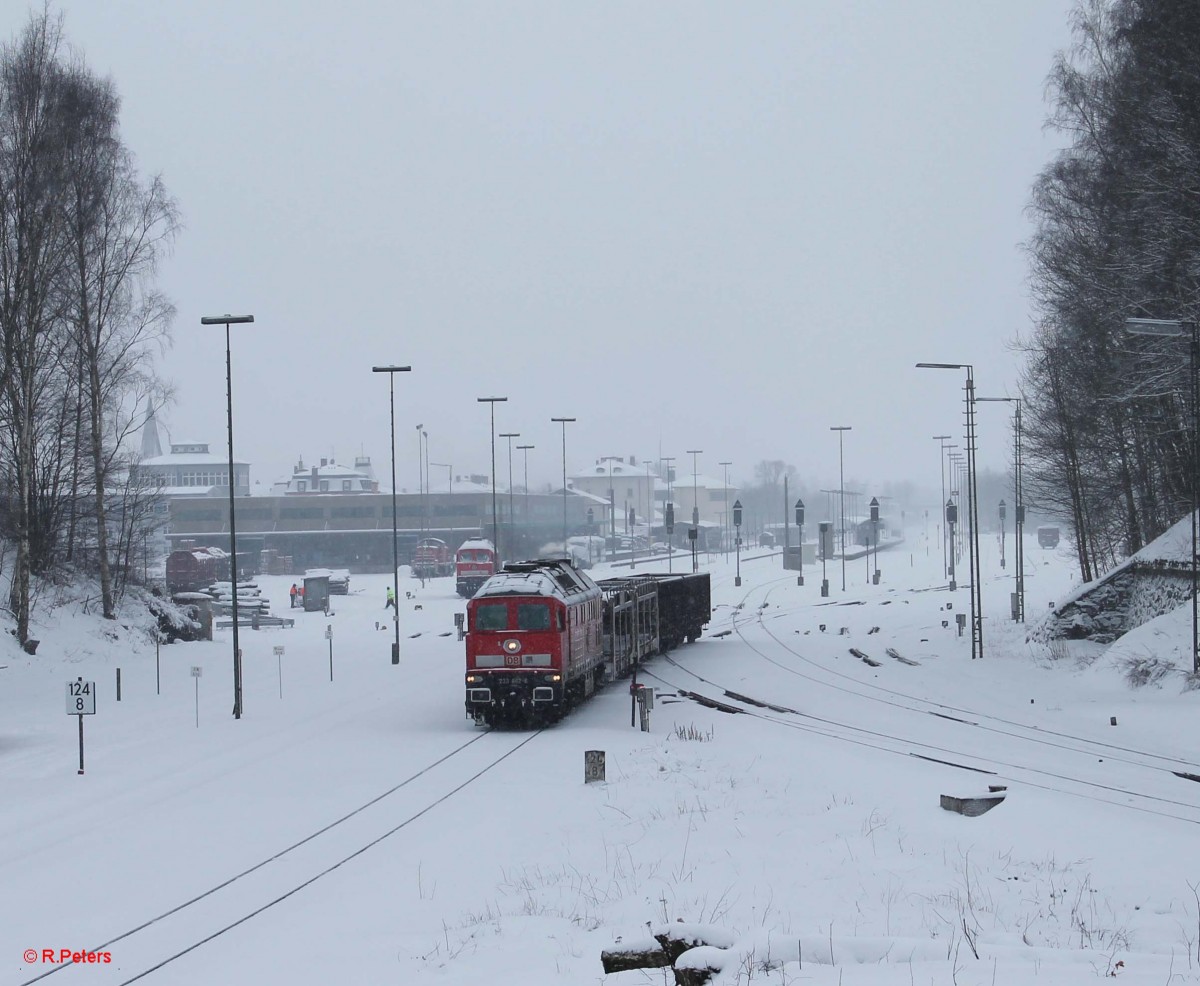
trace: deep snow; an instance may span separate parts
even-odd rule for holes
[[[953,616],[970,603],[965,585],[951,594],[941,576],[941,550],[916,529],[907,543],[879,554],[882,584],[869,585],[870,560],[859,560],[829,563],[830,599],[819,598],[820,565],[807,569],[804,588],[771,557],[743,559],[736,589],[734,557],[701,559],[713,575],[714,619],[702,641],[651,661],[640,678],[658,693],[649,734],[630,727],[629,690],[619,681],[546,733],[482,732],[463,717],[462,646],[453,633],[453,614],[464,609],[450,579],[401,582],[401,665],[390,664],[391,612],[384,610],[385,576],[353,576],[351,596],[333,598],[334,615],[287,613],[287,578],[257,580],[295,629],[245,632],[245,718],[233,721],[230,638],[161,648],[161,695],[155,695],[155,648],[138,628],[103,623],[69,600],[43,616],[36,658],[7,643],[0,655],[0,982],[98,983],[195,983],[611,983],[671,982],[664,969],[602,974],[600,951],[634,945],[665,924],[694,932],[714,946],[685,958],[724,967],[715,983],[1076,983],[1111,977],[1133,983],[1200,982],[1199,784],[1175,773],[1200,775],[1194,726],[1200,692],[1184,692],[1178,673],[1138,691],[1127,686],[1110,654],[1088,666],[1024,643],[1024,630],[1007,619],[1012,570],[1000,572],[995,539],[984,538],[985,658],[971,661],[969,633],[959,638]],[[1050,553],[1027,541],[1027,612],[1031,624],[1074,585],[1067,546]],[[1190,656],[1190,606],[1131,632],[1113,648]],[[77,775],[77,718],[65,715],[65,682],[78,676],[97,681],[98,713],[85,721],[86,774]],[[979,794],[1006,785],[1006,801],[978,818],[941,810],[939,796]],[[111,961],[68,966],[40,961],[42,949],[101,949]],[[586,750],[606,751],[607,781],[583,784]],[[684,689],[746,709],[736,716],[677,697]],[[726,691],[771,704],[775,710],[729,699]],[[114,701],[115,668],[122,668],[122,702]],[[849,654],[853,646],[880,663],[875,668]],[[325,628],[333,626],[333,682]]]

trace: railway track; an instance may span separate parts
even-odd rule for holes
[[[790,700],[773,688],[771,696],[749,695],[702,676],[667,657],[667,662],[680,676],[643,669],[643,674],[707,706],[748,715],[781,727],[800,730],[891,754],[917,757],[961,769],[1004,777],[1029,786],[1159,815],[1200,826],[1200,763],[1023,723],[997,715],[922,698],[825,667],[804,654],[770,628],[765,617],[773,590],[791,580],[785,577],[749,590],[731,610],[730,628],[751,651],[786,674],[822,688],[833,689],[866,702],[888,706],[913,715],[913,729],[875,729],[858,722],[804,711],[812,699]],[[1139,781],[1112,780],[1112,765],[1134,768]],[[1071,765],[1060,770],[1044,768],[1045,757],[1052,749],[1054,757]],[[997,737],[1002,737],[1011,747],[999,756],[995,751]],[[767,645],[746,633],[751,627],[765,636]],[[767,650],[782,650],[787,657],[783,661]]]
[[[174,906],[133,925],[86,951],[113,953],[110,964],[63,963],[18,981],[20,986],[43,982],[57,986],[80,978],[90,984],[129,984],[141,981],[266,912],[363,855],[439,807],[540,736],[543,729],[510,738],[489,729],[409,774],[406,778],[297,841],[223,879]]]

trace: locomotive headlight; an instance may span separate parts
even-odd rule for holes
[[[561,681],[561,675],[557,674],[552,675],[548,676],[548,680],[555,682]]]
[[[502,648],[506,654],[518,654],[521,650],[521,642],[515,638],[507,638],[502,643]]]
[[[483,681],[483,677],[479,675],[469,674],[466,677],[466,683],[471,684],[478,683]]]

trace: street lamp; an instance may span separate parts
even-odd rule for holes
[[[740,530],[742,523],[742,516],[743,508],[739,498],[733,505],[733,521],[736,532],[735,539],[736,563],[736,568],[735,587],[741,586],[740,567],[740,551],[741,539]]]
[[[880,578],[880,572],[878,566],[878,531],[880,507],[878,498],[872,497],[869,505],[874,555],[874,570],[872,583],[878,586]]]
[[[490,407],[491,472],[493,527],[493,544],[496,551],[498,560],[503,557],[500,553],[500,542],[498,536],[497,506],[495,476],[495,441],[494,408],[496,403],[507,402],[508,397],[479,397],[476,402],[489,403]]]
[[[999,502],[999,517],[1001,537],[1000,554],[1000,562],[1002,570],[1006,567],[1005,549],[1006,547],[1006,501],[1002,498]]]
[[[727,538],[729,523],[729,508],[728,493],[729,489],[728,478],[728,467],[732,465],[732,461],[723,461],[718,463],[724,468],[724,477],[723,500],[724,507],[723,520],[722,540],[724,547],[724,552],[726,563],[728,556],[728,549]]]
[[[820,552],[822,563],[822,576],[821,597],[828,597],[829,593],[828,580],[826,576],[826,559],[827,553],[826,548],[832,541],[830,534],[831,521],[820,521],[819,526]]]
[[[944,508],[945,512],[945,521],[949,536],[953,541],[957,516],[957,507],[952,498],[947,500]],[[955,557],[952,551],[949,557],[949,591],[956,591],[955,568]]]
[[[400,372],[411,372],[411,366],[372,366],[372,372],[389,374],[389,402],[391,429],[392,522],[393,570],[393,595],[398,600],[398,554],[397,521],[396,464],[395,419],[394,408],[394,374]],[[399,665],[400,648],[398,602],[393,617],[395,625],[395,638],[392,645],[392,664]]]
[[[941,482],[941,496],[940,503],[944,503],[946,498],[945,479],[945,464],[946,442],[952,437],[948,435],[932,436],[933,440],[940,441],[939,463]],[[943,559],[943,576],[947,574],[948,569],[947,560],[947,538],[944,524],[939,524],[942,533]]]
[[[1024,542],[1023,531],[1025,516],[1025,504],[1023,498],[1023,462],[1022,449],[1023,435],[1021,399],[1010,397],[995,398],[977,397],[976,401],[1001,402],[1009,402],[1015,405],[1014,426],[1014,510],[1015,570],[1014,574],[1016,589],[1012,601],[1012,615],[1015,622],[1024,622],[1025,602],[1024,579]]]
[[[672,483],[672,471],[671,464],[676,460],[674,456],[660,457],[660,461],[666,463],[666,470],[667,492],[665,503],[664,524],[667,536],[668,548],[668,570],[669,574],[673,572],[673,545],[674,513],[671,489]]]
[[[926,363],[917,363],[918,368],[965,370],[966,441],[967,519],[971,534],[968,544],[971,584],[972,658],[982,658],[984,653],[983,640],[982,581],[980,565],[977,474],[976,469],[975,390],[972,364]]]
[[[508,433],[500,433],[499,437],[507,438],[508,447],[508,476],[509,521],[508,534],[506,538],[506,554],[511,553],[514,528],[512,476],[512,438],[520,437],[520,433]]]
[[[419,482],[418,493],[420,514],[418,548],[424,541],[426,537],[426,504],[425,495],[427,475],[424,464],[425,460],[424,443],[423,438],[426,434],[422,422],[415,425],[418,441],[418,454]],[[425,584],[425,567],[421,567],[417,572],[423,588]],[[416,561],[418,553],[414,553],[414,562]]]
[[[839,491],[842,568],[842,590],[846,590],[845,560],[846,548],[844,471],[843,438],[844,432],[852,430],[852,426],[833,426],[829,429],[837,432],[839,440]]]
[[[234,468],[234,455],[230,332],[229,325],[236,324],[254,323],[254,315],[236,316],[227,314],[222,316],[207,316],[201,318],[201,325],[225,324],[226,342],[228,453],[229,513],[231,558],[230,571],[232,587],[232,631],[234,690],[234,701],[233,714],[235,719],[240,719],[242,711],[242,671],[238,627],[237,564],[235,510],[235,496],[236,480]]]
[[[805,506],[802,499],[797,499],[795,506],[795,518],[798,530],[799,558],[799,573],[797,579],[797,586],[804,586],[803,565],[804,541],[803,532],[805,516]]]
[[[528,534],[529,520],[529,503],[528,498],[529,494],[528,483],[528,451],[536,447],[532,444],[518,445],[517,449],[524,452],[524,501],[523,518]]]
[[[563,502],[563,552],[569,559],[571,555],[568,546],[567,533],[568,529],[567,518],[567,485],[566,462],[566,447],[565,443],[566,423],[575,423],[576,417],[552,417],[551,422],[562,424],[562,446],[563,488],[562,492]]]
[[[1193,658],[1193,673],[1200,673],[1200,613],[1198,609],[1198,590],[1200,586],[1198,575],[1197,550],[1198,522],[1197,517],[1200,482],[1197,477],[1197,462],[1200,455],[1200,396],[1196,370],[1200,364],[1200,334],[1197,321],[1127,318],[1125,322],[1126,331],[1132,334],[1171,337],[1190,336],[1189,367],[1191,386],[1192,445],[1191,454],[1192,464],[1191,489],[1191,539]]]
[[[697,552],[699,519],[698,500],[697,457],[704,450],[687,450],[687,454],[693,455],[693,500],[692,525],[689,531],[689,538],[691,543],[693,566],[693,572],[698,572],[698,556]]]

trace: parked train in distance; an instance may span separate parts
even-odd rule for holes
[[[491,541],[481,537],[469,538],[460,545],[455,555],[456,587],[457,594],[469,600],[478,590],[496,571],[496,551]]]
[[[485,582],[467,604],[465,696],[466,716],[479,725],[540,726],[557,720],[605,683],[632,673],[643,658],[698,639],[712,615],[709,573],[647,574],[596,581],[565,559],[541,559],[509,564]]]
[[[423,579],[431,579],[453,574],[455,568],[454,555],[444,540],[434,537],[426,537],[419,541],[415,549],[411,569],[413,577]]]

